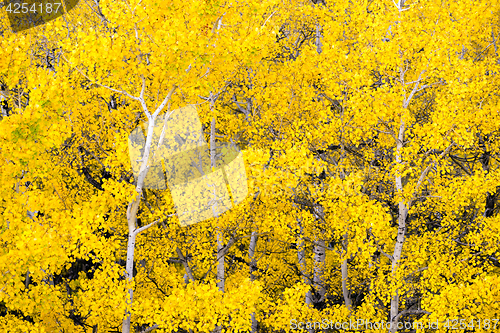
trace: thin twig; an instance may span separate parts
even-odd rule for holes
[[[494,45],[493,41],[492,43],[491,43],[482,50],[473,60],[474,63],[491,45]]]
[[[54,189],[56,192],[58,196],[62,202],[65,208],[66,211],[67,209],[67,207],[64,200],[62,198],[55,187],[54,184],[52,184]]]
[[[79,73],[90,81],[99,86],[106,88],[110,90],[118,93],[123,94],[135,100],[140,101],[140,98],[132,96],[128,92],[120,90],[115,89],[102,84],[98,83],[91,79],[81,71],[78,68],[74,67],[76,71],[80,72]],[[71,64],[65,57],[64,55],[61,55],[64,60]]]
[[[425,178],[431,169],[437,162],[438,161],[432,161],[422,173],[419,179],[412,196],[413,198],[409,200],[409,201],[407,206],[409,210],[411,206],[414,200],[415,200],[414,197],[418,190],[422,184]],[[438,160],[442,159],[445,155],[449,153],[451,149],[454,145],[453,141],[441,154],[438,158]]]
[[[144,330],[140,331],[140,333],[148,333],[160,327],[158,326],[160,325],[156,324]]]
[[[170,101],[171,97],[178,86],[174,84],[174,85],[170,91],[157,109],[156,109],[154,114],[153,115],[154,118],[161,112],[167,103],[168,102]]]
[[[164,219],[159,219],[149,224],[137,229],[134,231],[136,235],[146,230],[155,225],[163,220]],[[167,217],[171,217],[177,214],[169,214],[171,215],[167,215]]]
[[[104,164],[101,161],[95,154],[91,151],[86,142],[84,143],[87,149],[85,150],[89,153],[96,159],[103,168],[105,168]]]

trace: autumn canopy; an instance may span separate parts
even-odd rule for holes
[[[458,0],[422,1],[386,0],[341,1],[97,0],[63,1],[64,14],[44,16],[44,21],[22,30],[9,16],[16,5],[10,0],[3,3],[0,36],[0,332],[287,332],[302,329],[312,332],[353,331],[341,323],[357,320],[357,330],[380,331],[366,322],[381,322],[387,332],[484,332],[500,328],[500,20],[499,1]]]

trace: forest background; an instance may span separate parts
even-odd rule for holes
[[[383,0],[319,1],[226,1],[82,0],[68,14],[34,28],[13,34],[5,14],[1,23],[0,58],[1,100],[0,157],[0,332],[289,332],[295,322],[342,322],[360,318],[393,323],[461,319],[455,329],[478,332],[494,329],[500,314],[499,197],[499,12],[498,1],[402,1]],[[141,175],[135,178],[129,158],[128,136],[137,126],[190,104],[196,106],[213,157],[220,144],[233,142],[242,150],[249,192],[244,201],[222,215],[188,226],[180,226],[170,191],[143,188],[149,157],[141,159]],[[414,331],[393,325],[390,331]],[[443,325],[438,331],[454,329]]]

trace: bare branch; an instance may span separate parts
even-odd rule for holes
[[[57,194],[59,198],[62,202],[65,208],[66,211],[68,209],[65,202],[60,195],[55,186],[54,184],[53,187]]]
[[[189,279],[193,282],[195,282],[195,279],[191,269],[187,260],[178,246],[176,249],[177,254],[185,269],[187,275]]]
[[[145,79],[143,75],[141,75],[142,82],[142,86],[139,99],[140,97],[141,104],[144,104],[143,107],[144,110],[147,110],[147,107],[145,107],[144,99],[145,83]]]
[[[122,90],[118,90],[107,86],[96,82],[92,80],[86,75],[81,71],[78,68],[74,67],[76,71],[80,72],[79,73],[90,81],[97,85],[105,88],[118,93],[128,96],[128,97],[138,101],[140,101],[140,98],[132,96],[127,92]],[[64,60],[71,64],[64,56],[65,55],[61,55]]]
[[[263,27],[264,27],[268,20],[275,14],[277,10],[273,12],[266,20],[262,26]]]
[[[424,310],[405,310],[401,312],[394,318],[394,320],[392,321],[397,322],[400,317],[407,314],[430,314],[432,313]]]
[[[149,224],[137,229],[134,231],[136,235],[146,230],[155,225],[163,220],[164,219],[159,219]],[[167,217],[171,217],[177,214],[169,214],[171,215],[167,215]]]
[[[148,333],[160,327],[159,326],[159,325],[156,324],[144,330],[140,331],[140,333]]]
[[[493,29],[492,32],[492,37],[493,41],[492,42],[494,46],[495,55],[498,57],[498,50],[496,42],[496,38]]]
[[[407,99],[404,100],[403,105],[404,108],[407,108],[414,94],[418,91],[418,87],[420,83],[422,74],[423,74],[427,71],[423,70],[422,70],[417,80],[416,81],[415,85],[412,90],[410,94]],[[404,86],[404,77],[402,77],[402,82]]]
[[[414,200],[415,200],[414,197],[421,186],[425,178],[431,169],[436,163],[438,161],[432,161],[422,173],[415,188],[414,193],[411,200],[408,203],[408,208],[409,210],[411,206]],[[454,145],[454,143],[451,143],[441,154],[438,158],[438,160],[442,159],[445,155],[449,153],[449,152]]]
[[[93,156],[99,163],[104,169],[105,167],[101,160],[91,151],[86,142],[84,144],[87,149],[84,148],[86,152],[87,152]]]
[[[417,92],[421,91],[422,90],[435,85],[444,83],[443,81],[440,81],[426,85],[423,85],[421,88],[416,91]]]
[[[161,112],[167,103],[168,102],[169,102],[173,94],[177,87],[177,85],[174,85],[170,92],[168,94],[160,105],[156,110],[154,114],[153,115],[154,118]]]
[[[490,46],[494,45],[494,42],[491,43],[482,50],[473,60],[473,62],[477,62],[476,61]]]

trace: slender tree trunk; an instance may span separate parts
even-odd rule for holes
[[[129,233],[127,250],[126,273],[126,277],[130,282],[133,278],[133,265],[135,245],[135,241],[136,235],[134,231],[129,229]],[[123,322],[122,329],[123,333],[130,333],[131,316],[131,312],[127,312],[126,317]],[[128,301],[131,307],[132,306],[133,300],[133,289],[129,287],[128,294]]]
[[[148,126],[148,132],[143,156],[136,189],[138,193],[134,201],[131,202],[127,210],[127,219],[129,231],[127,249],[126,272],[126,280],[133,281],[133,266],[135,246],[137,213],[142,195],[142,189],[146,175],[149,169],[148,162],[154,127],[155,122],[154,119],[149,119]],[[130,333],[131,314],[127,311],[126,316],[123,321],[122,326],[122,333]],[[128,302],[132,307],[133,297],[133,290],[131,287],[128,292]]]
[[[130,283],[133,279],[134,256],[135,246],[135,241],[136,237],[140,232],[145,230],[158,222],[158,221],[137,229],[137,214],[142,195],[142,191],[145,179],[150,166],[149,165],[149,157],[151,149],[156,117],[163,109],[171,97],[177,87],[173,87],[159,107],[155,111],[153,115],[150,114],[143,99],[145,87],[145,80],[143,77],[143,84],[140,97],[135,99],[140,101],[144,111],[148,119],[148,129],[143,156],[141,160],[141,165],[137,181],[136,190],[137,194],[133,201],[129,203],[127,210],[127,220],[129,233],[128,238],[126,268],[126,278]],[[122,323],[122,333],[130,333],[131,321],[131,313],[127,311]],[[128,289],[128,297],[127,301],[132,307],[133,299],[133,288]]]
[[[225,251],[222,232],[217,230],[217,255],[218,259],[217,270],[217,281],[218,279],[217,285],[220,292],[225,293],[225,267],[224,263],[225,259]],[[223,325],[219,325],[215,327],[213,332],[218,333],[222,332]]]
[[[352,311],[352,301],[350,296],[350,292],[347,285],[348,279],[348,265],[347,258],[342,261],[341,265],[342,285],[342,290],[344,301],[346,306],[349,311]]]
[[[217,273],[218,287],[221,292],[224,293],[225,289],[225,267],[224,263],[225,255],[223,237],[221,232],[219,231],[217,234],[217,252],[218,258]]]
[[[315,43],[316,45],[317,53],[320,54],[322,53],[321,30],[321,26],[320,24],[316,24],[316,39]]]
[[[348,259],[347,257],[342,261],[341,265],[342,287],[342,291],[345,304],[350,313],[352,310],[352,302],[350,290],[348,288]],[[348,239],[348,233],[346,232],[344,236],[343,242],[344,244],[343,245],[345,248],[344,252],[347,253]]]
[[[392,270],[391,268],[392,277],[395,278],[396,271],[398,267],[402,252],[405,238],[406,224],[406,218],[408,213],[408,209],[403,199],[400,199],[398,206],[399,211],[398,214],[398,231],[394,251],[392,257]],[[399,292],[397,289],[392,297],[390,305],[390,320],[391,324],[390,333],[396,332],[397,328],[397,316],[399,312]],[[398,135],[396,155],[396,162],[400,167],[402,164],[402,151],[404,139],[405,128],[405,124],[402,119]],[[397,194],[402,196],[403,189],[401,173],[397,173],[395,179]]]
[[[322,39],[321,30],[321,26],[318,22],[316,25],[316,35],[315,42],[317,53],[320,54],[322,53],[322,46],[321,37]],[[321,6],[326,6],[326,4],[324,0],[322,1],[313,1],[313,7],[317,6],[315,5],[317,4]]]
[[[314,272],[313,283],[315,291],[314,304],[323,303],[325,300],[326,292],[326,288],[324,278],[324,271],[326,255],[325,248],[325,240],[320,238],[314,242],[313,252],[314,256]],[[317,224],[323,224],[324,218],[324,209],[320,204],[315,207],[314,213]]]
[[[7,99],[3,97],[6,96],[8,96],[9,92],[0,90],[0,108],[1,112],[0,121],[3,117],[7,117],[8,115],[8,110],[6,105],[4,105],[4,100],[6,100]]]
[[[192,272],[187,259],[183,254],[180,248],[178,246],[176,249],[176,253],[177,253],[179,258],[182,262],[185,269],[186,273],[184,276],[185,280],[185,283],[188,284],[190,280],[195,283],[195,279]],[[155,325],[144,331],[142,332],[148,332],[152,331],[158,327],[159,326]],[[189,328],[189,333],[193,333],[193,329]]]
[[[307,276],[307,267],[305,253],[305,244],[303,236],[303,227],[300,219],[296,219],[299,227],[300,233],[298,237],[297,244],[297,251],[299,268],[301,272],[303,279],[304,283],[310,287],[311,283]],[[308,307],[311,307],[313,303],[312,291],[310,289],[305,296],[305,302]],[[314,329],[309,329],[308,332],[310,333],[314,333]]]
[[[407,205],[402,197],[403,193],[403,187],[401,173],[404,163],[402,159],[402,151],[404,143],[405,129],[405,124],[402,115],[399,131],[396,140],[396,167],[399,168],[395,178],[395,184],[397,195],[401,198],[398,204],[398,231],[392,259],[391,275],[394,280],[400,261],[405,238],[406,226],[406,220],[411,203],[411,199]],[[389,331],[391,333],[397,332],[397,327],[399,308],[399,290],[396,290],[394,294],[391,298],[390,307],[390,321],[391,325]],[[411,92],[407,98],[405,92],[403,103],[403,108],[407,109],[420,84],[422,75],[426,72],[424,69],[419,75]],[[431,165],[429,165],[422,175],[417,185],[417,189],[429,171]],[[402,84],[404,87],[404,73],[400,67]],[[450,145],[445,152],[450,150],[451,146]]]
[[[326,291],[324,280],[324,268],[326,256],[325,249],[325,240],[321,239],[322,240],[315,241],[313,250],[314,256],[314,263],[315,261],[313,284],[314,282],[314,287],[317,293],[317,297],[314,299],[315,303],[321,303],[325,301]]]
[[[182,262],[185,269],[188,280],[190,280],[193,282],[195,282],[195,280],[191,269],[187,260],[178,246],[176,250],[176,251],[179,258]]]
[[[249,247],[249,261],[250,265],[249,269],[250,273],[250,278],[252,282],[255,281],[254,271],[256,270],[255,250],[257,246],[258,236],[257,231],[252,231],[251,235]],[[251,327],[251,333],[258,333],[258,322],[256,319],[255,313],[251,313],[251,318],[252,322]],[[266,171],[271,161],[273,155],[271,151],[270,158],[265,166],[264,165],[263,171]],[[260,189],[255,196],[254,201],[260,193]],[[251,111],[251,108],[247,109]]]
[[[217,284],[220,291],[224,293],[225,285],[225,268],[224,263],[225,255],[223,237],[222,233],[219,229],[217,232],[217,259],[218,263],[217,268]],[[215,157],[216,153],[215,132],[216,120],[214,116],[211,121],[210,144],[210,148],[211,166],[213,171],[216,166],[216,162]],[[217,203],[217,199],[215,196],[213,199],[214,203],[212,206],[213,213],[216,218],[218,217]],[[213,194],[216,195],[215,189]]]
[[[299,268],[302,274],[303,280],[306,285],[310,285],[310,282],[307,277],[307,266],[305,256],[305,243],[303,237],[303,227],[300,219],[296,219],[299,227],[300,233],[298,237],[297,246],[297,250]],[[312,295],[311,291],[308,291],[305,296],[305,302],[309,307],[312,303]]]
[[[224,263],[225,259],[225,251],[222,232],[218,228],[217,233],[217,281],[218,279],[217,285],[220,292],[224,293],[225,289],[225,267]],[[215,156],[216,152],[215,141],[215,130],[216,120],[214,115],[211,122],[210,143],[211,166],[213,171],[216,166]],[[213,213],[216,218],[218,217],[217,204],[217,198],[213,197],[214,203],[212,206]],[[222,326],[216,326],[213,332],[217,333],[222,331]],[[211,109],[214,103],[211,97]],[[215,189],[214,194],[215,196]]]
[[[252,282],[256,279],[253,273],[254,272],[256,268],[255,251],[258,239],[257,232],[253,231],[251,235],[249,249],[250,272],[250,278]],[[251,328],[251,332],[253,333],[257,333],[258,325],[258,323],[255,317],[255,313],[252,313],[251,316],[252,321]]]
[[[217,257],[218,261],[217,266],[217,285],[220,291],[224,294],[225,286],[225,267],[224,263],[225,259],[225,252],[223,241],[223,236],[221,231],[217,229]],[[215,127],[216,123],[215,116],[213,116],[211,124],[210,141],[210,146],[211,164],[212,170],[216,167],[215,156]],[[218,31],[221,27],[222,23],[222,16],[216,22],[212,30],[212,34],[215,31],[218,35]],[[212,111],[215,102],[211,92],[210,94],[210,107]],[[214,198],[214,203],[213,207],[214,215],[217,219],[218,215],[215,208],[216,204],[216,198]],[[214,333],[221,332],[222,330],[222,326],[216,326]],[[214,42],[214,48],[216,45]]]

